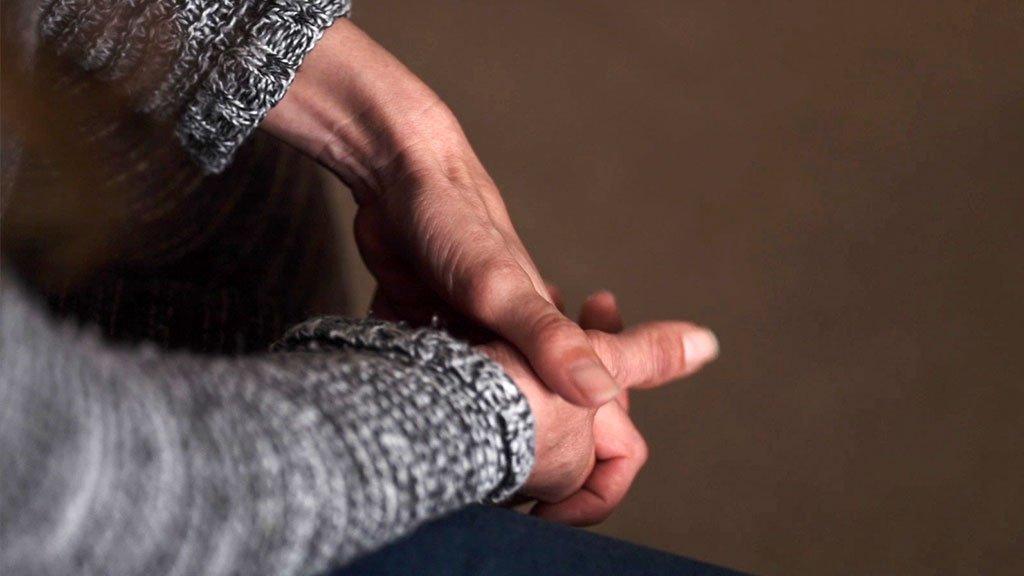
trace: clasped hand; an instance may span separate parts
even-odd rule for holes
[[[651,322],[619,333],[622,324],[613,298],[605,292],[586,301],[578,324],[564,316],[514,229],[498,189],[477,158],[453,114],[432,91],[387,52],[346,19],[334,23],[307,58],[285,98],[273,108],[261,127],[327,166],[350,187],[359,205],[354,228],[360,253],[379,283],[372,310],[379,316],[423,324],[440,315],[454,332],[473,341],[502,365],[527,397],[537,422],[537,463],[522,493],[538,501],[534,514],[575,525],[601,521],[621,501],[646,457],[646,444],[628,416],[627,389],[657,386],[692,372],[717,355],[717,342],[708,330],[682,322]]]

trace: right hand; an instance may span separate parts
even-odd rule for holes
[[[575,406],[549,390],[518,351],[504,342],[496,342],[480,347],[505,368],[527,398],[536,420],[536,462],[532,473],[522,491],[523,495],[538,501],[531,513],[552,520],[575,525],[595,524],[606,518],[622,500],[647,457],[647,444],[630,419],[624,401],[611,402],[596,410]],[[600,293],[586,300],[580,322],[599,357],[623,388],[652,388],[693,373],[717,356],[718,348],[713,334],[704,328],[684,322],[647,322],[617,334],[611,333],[621,326],[614,300],[609,293]]]

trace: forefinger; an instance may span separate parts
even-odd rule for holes
[[[656,386],[693,373],[717,357],[719,350],[718,340],[712,332],[706,328],[685,322],[662,321],[645,323],[613,335],[596,331],[589,331],[588,335],[602,361],[622,388],[635,387],[642,388]]]

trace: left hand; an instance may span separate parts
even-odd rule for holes
[[[478,327],[494,333],[517,348],[548,387],[575,405],[597,407],[619,395],[619,387],[598,357],[589,338],[577,324],[564,316],[551,301],[540,274],[512,225],[500,193],[472,149],[457,120],[439,97],[385,50],[347,20],[336,21],[308,56],[284,99],[272,110],[261,127],[323,163],[351,188],[359,205],[355,225],[356,240],[366,265],[378,280],[379,292],[374,311],[380,316],[423,325],[436,313],[453,322]]]

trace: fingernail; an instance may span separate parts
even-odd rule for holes
[[[576,389],[582,393],[584,397],[595,403],[602,404],[616,397],[620,390],[618,385],[603,367],[589,361],[585,361],[575,366],[569,371]]]
[[[600,297],[605,297],[611,300],[611,303],[615,304],[616,300],[614,293],[609,290],[605,289],[601,289],[589,295],[585,300],[590,301]]]
[[[685,361],[687,366],[700,366],[715,359],[719,353],[719,343],[717,338],[713,332],[705,328],[698,328],[698,329],[685,332],[683,338]]]

